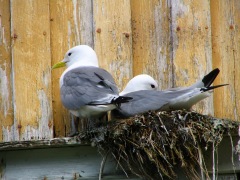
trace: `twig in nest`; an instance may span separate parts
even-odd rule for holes
[[[103,159],[102,159],[100,168],[99,173],[99,180],[101,180],[104,168],[106,161],[110,151],[106,151],[108,152],[103,156]]]
[[[208,172],[203,158],[202,151],[212,146],[214,153],[212,158],[216,158],[215,152],[217,145],[221,142],[224,135],[229,131],[236,133],[239,126],[239,122],[234,122],[218,119],[212,117],[199,114],[195,112],[179,111],[174,111],[170,112],[150,112],[125,120],[115,121],[111,121],[107,128],[100,127],[98,132],[94,131],[87,136],[104,150],[113,156],[117,162],[117,167],[119,165],[128,178],[127,170],[140,177],[148,179],[174,179],[178,177],[174,169],[182,169],[189,179],[205,177],[209,178]],[[103,170],[105,159],[102,160],[99,177],[101,177]],[[202,172],[199,175],[196,169],[198,169]],[[214,165],[213,172],[217,171],[216,170]],[[214,174],[212,178],[217,178]],[[216,159],[212,161],[217,163]]]
[[[118,164],[121,168],[125,174],[128,179],[129,177],[127,173],[119,161],[119,159],[118,161],[116,157],[113,152],[112,155],[116,160]]]

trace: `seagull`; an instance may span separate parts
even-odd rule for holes
[[[131,83],[130,87],[127,83],[126,89],[128,86],[128,93],[123,94],[133,98],[130,102],[124,104],[120,107],[112,111],[112,117],[119,118],[124,118],[129,117],[146,112],[150,110],[158,110],[167,111],[184,109],[189,110],[195,104],[205,98],[210,96],[213,91],[213,89],[228,85],[229,84],[224,84],[220,85],[212,86],[211,85],[219,73],[221,71],[217,68],[209,73],[200,80],[188,87],[184,87],[172,88],[165,90],[159,91],[155,89],[150,90],[149,84],[152,84],[146,80],[142,79],[142,81],[136,80],[136,85],[132,78]],[[135,90],[140,83],[142,87],[146,87],[146,89],[141,88],[135,92],[134,88]],[[131,88],[134,87],[132,90]],[[152,78],[151,81],[152,83]]]
[[[80,45],[74,47],[67,51],[62,61],[54,65],[51,69],[67,66],[67,68],[62,74],[60,78],[60,91],[61,99],[63,106],[71,112],[75,116],[81,118],[85,118],[89,119],[101,117],[105,113],[114,109],[121,105],[123,103],[129,102],[130,98],[131,97],[119,96],[119,92],[115,82],[113,78],[110,73],[103,69],[98,67],[98,60],[95,51],[90,47],[86,45]]]

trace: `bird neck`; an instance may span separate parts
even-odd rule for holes
[[[67,68],[67,70],[76,69],[74,68],[89,66],[99,67],[97,62],[85,61],[78,61],[72,64],[72,65]]]

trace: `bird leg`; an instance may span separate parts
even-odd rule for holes
[[[71,131],[69,135],[67,136],[71,137],[75,136],[79,134],[78,129],[79,121],[79,117],[75,117],[72,113],[71,115]]]

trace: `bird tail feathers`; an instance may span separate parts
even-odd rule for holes
[[[204,79],[203,77],[202,81],[204,85],[204,87],[210,87],[210,86],[218,75],[220,71],[217,67],[216,69],[212,70],[211,72],[204,76]]]
[[[206,87],[201,88],[200,91],[204,92],[208,91],[221,87],[229,85],[230,84],[220,84],[222,85],[218,85]]]

